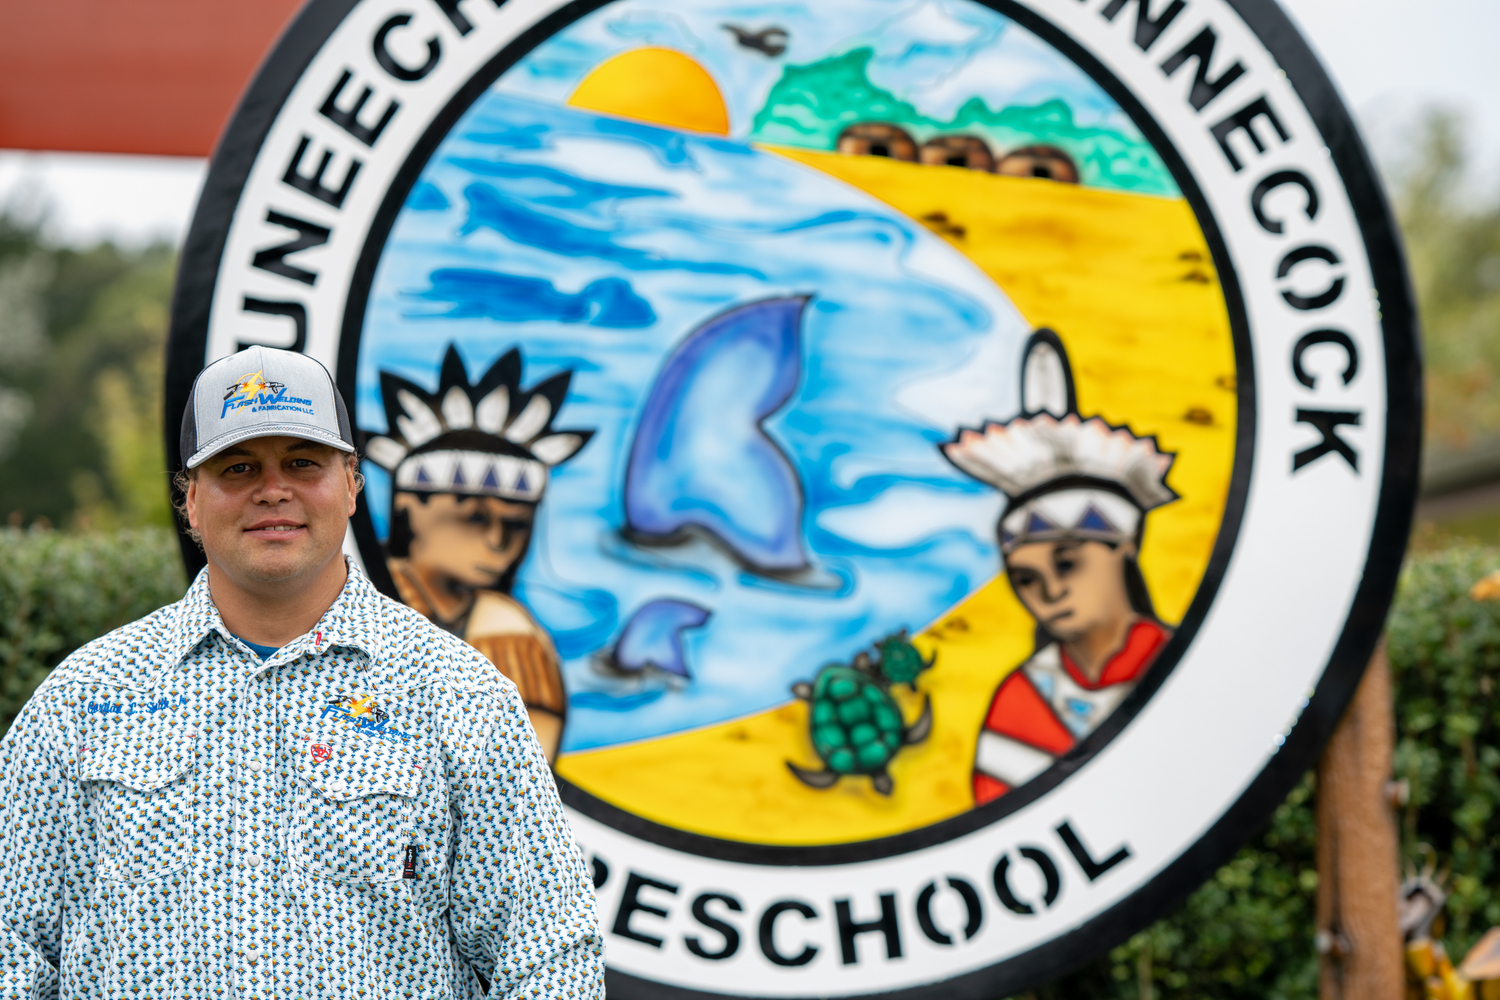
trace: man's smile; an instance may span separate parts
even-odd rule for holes
[[[281,540],[289,538],[299,532],[305,531],[306,525],[301,522],[283,518],[261,520],[245,529],[245,534],[264,538]]]

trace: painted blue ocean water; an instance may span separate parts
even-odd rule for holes
[[[602,117],[496,87],[476,102],[433,155],[396,222],[375,276],[360,348],[355,421],[370,433],[386,430],[379,392],[380,369],[434,388],[444,351],[456,343],[473,379],[512,346],[522,350],[527,386],[566,369],[576,372],[555,426],[596,431],[581,453],[555,470],[515,592],[556,639],[571,700],[563,752],[650,738],[762,711],[790,700],[790,685],[900,628],[920,628],[994,575],[1000,564],[993,532],[1001,498],[950,467],[936,448],[959,428],[1015,413],[1017,357],[1029,328],[995,285],[941,239],[868,196],[813,169],[748,144]],[[627,470],[643,422],[656,427],[652,441],[690,440],[694,467],[666,445],[643,449],[655,484],[640,511],[698,510],[713,530],[682,535],[677,545],[650,544],[628,529]],[[709,362],[677,350],[706,324],[739,307],[769,300],[806,300],[785,336],[750,325],[723,332]],[[380,536],[387,532],[390,478],[367,462],[370,504]],[[628,623],[656,601],[627,644],[624,662],[613,657]],[[655,670],[638,649],[667,649],[671,664]],[[789,470],[766,499],[766,462]],[[646,413],[650,398],[677,400],[678,411]],[[756,544],[786,565],[757,568]],[[705,612],[673,618],[656,612],[685,606]],[[673,388],[652,393],[668,368]]]

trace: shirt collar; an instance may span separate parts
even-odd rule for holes
[[[345,556],[348,576],[340,595],[308,633],[283,647],[283,651],[296,647],[299,651],[320,654],[335,645],[358,649],[373,660],[377,658],[383,645],[383,611],[381,596],[354,560]],[[211,633],[218,633],[228,642],[231,636],[210,596],[207,566],[197,575],[184,596],[176,605],[176,613],[169,630],[170,638],[164,648],[165,666],[175,666]]]
[[[345,586],[338,597],[307,635],[308,651],[319,654],[335,645],[356,648],[373,660],[377,658],[384,644],[384,610],[382,597],[355,561],[346,556],[348,575]]]
[[[164,645],[165,667],[175,666],[211,632],[223,630],[223,623],[209,593],[207,567],[203,567],[196,576],[183,597],[175,606],[175,613],[167,629],[168,638]]]

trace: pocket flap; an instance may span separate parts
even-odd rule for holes
[[[191,768],[194,760],[195,735],[168,732],[159,727],[151,726],[133,730],[124,730],[95,738],[79,750],[79,779],[115,782],[140,792],[155,791],[175,781]]]
[[[330,801],[346,801],[373,794],[392,794],[415,798],[420,787],[422,774],[422,761],[412,749],[351,730],[322,730],[307,738],[297,740],[292,748],[298,774]]]

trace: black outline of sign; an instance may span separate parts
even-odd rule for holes
[[[877,995],[885,1000],[914,1000],[939,992],[956,1000],[1006,995],[1067,972],[1150,922],[1215,871],[1259,828],[1309,767],[1346,707],[1378,640],[1403,558],[1417,492],[1421,444],[1422,385],[1416,314],[1394,218],[1353,122],[1312,50],[1273,0],[1226,0],[1273,55],[1315,122],[1354,208],[1381,305],[1388,408],[1380,490],[1367,560],[1348,618],[1312,697],[1282,746],[1240,797],[1199,840],[1136,892],[1078,927],[1014,958],[954,978]],[[1046,773],[996,803],[921,830],[857,844],[804,848],[766,847],[697,836],[643,821],[561,781],[565,802],[628,835],[710,857],[777,865],[838,864],[908,853],[984,827],[1038,798],[1080,767],[1127,724],[1175,665],[1213,600],[1242,518],[1253,450],[1255,412],[1249,340],[1239,288],[1217,229],[1185,166],[1140,103],[1098,60],[1045,18],[1008,0],[979,0],[1032,31],[1076,63],[1117,100],[1158,150],[1191,204],[1214,256],[1234,332],[1239,408],[1233,487],[1204,581],[1159,665],[1101,728]],[[220,139],[180,258],[167,359],[164,434],[170,468],[181,468],[177,429],[195,375],[202,369],[212,295],[232,216],[258,152],[277,113],[319,49],[358,0],[311,0],[290,24],[261,66]],[[490,83],[545,38],[612,0],[575,0],[534,24],[478,72],[434,119],[388,190],[353,275],[346,314],[336,374],[341,391],[351,393],[363,307],[383,243],[406,194],[448,130]],[[612,996],[708,1000],[730,996],[669,986],[611,970],[606,975]],[[361,497],[354,524],[361,551],[372,551],[373,531]],[[202,553],[183,535],[184,560],[194,571],[203,565]],[[376,559],[369,568],[378,583],[383,568]]]

